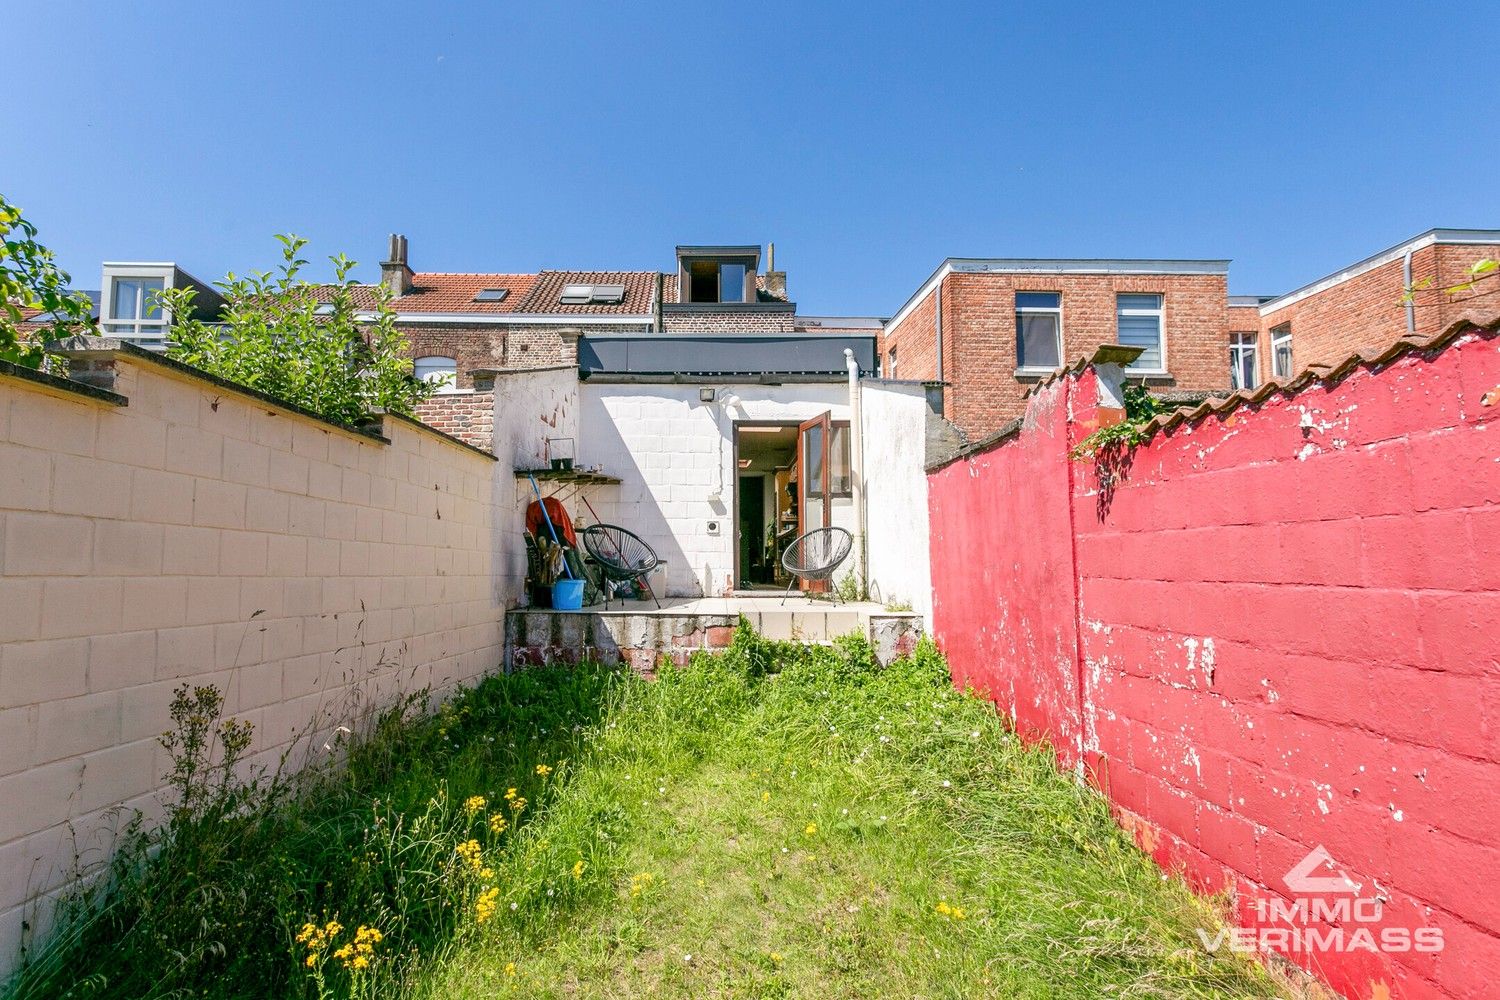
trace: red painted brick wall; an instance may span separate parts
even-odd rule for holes
[[[1093,372],[1059,381],[1039,394],[1019,435],[930,475],[935,635],[949,654],[957,681],[987,688],[1026,730],[1051,733],[1064,763],[1084,761],[1142,847],[1207,891],[1232,886],[1244,926],[1262,926],[1254,902],[1291,896],[1282,876],[1320,844],[1360,887],[1360,899],[1384,898],[1377,928],[1440,928],[1444,947],[1438,954],[1319,950],[1292,954],[1348,997],[1492,997],[1500,963],[1500,643],[1494,635],[1500,616],[1500,405],[1484,405],[1484,395],[1500,388],[1500,335],[1471,332],[1429,357],[1416,355],[1159,434],[1135,451],[1106,494],[1093,462],[1069,462],[1065,445],[1087,434],[1087,425],[1057,428],[1059,413],[1090,414],[1098,393]],[[1061,532],[1071,540],[1071,566],[1058,571]],[[1057,476],[1067,476],[1071,503],[1056,498]]]
[[[1150,380],[1160,388],[1194,390],[1229,388],[1227,289],[1224,275],[1117,275],[954,273],[942,281],[943,306],[944,378],[951,383],[945,394],[945,414],[974,440],[992,433],[1025,411],[1025,393],[1037,379],[1016,376],[1015,291],[1056,291],[1062,294],[1063,362],[1092,354],[1098,346],[1117,342],[1116,294],[1147,291],[1164,295],[1167,366],[1171,378]],[[931,294],[898,324],[887,331],[883,349],[898,348],[899,376],[906,380],[936,377],[934,306]]]

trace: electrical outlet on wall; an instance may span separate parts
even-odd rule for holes
[[[711,520],[707,522],[707,535],[718,537],[721,533],[720,522],[716,520]]]

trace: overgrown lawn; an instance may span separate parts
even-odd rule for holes
[[[1239,957],[1206,953],[1194,931],[1218,926],[1212,908],[1163,875],[1117,831],[1101,798],[1055,769],[1046,748],[1023,748],[986,702],[952,690],[941,657],[925,643],[913,658],[879,669],[863,641],[811,648],[763,641],[742,627],[731,650],[647,681],[609,668],[547,669],[488,680],[429,720],[393,716],[337,770],[266,806],[253,821],[227,821],[214,862],[192,886],[143,874],[128,880],[107,911],[20,983],[25,996],[386,996],[427,998],[552,997],[1262,997],[1282,995],[1264,971]],[[152,929],[163,911],[184,919],[202,909],[212,929],[175,950]]]

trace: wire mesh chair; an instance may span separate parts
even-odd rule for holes
[[[852,534],[842,527],[822,527],[804,533],[789,544],[782,556],[782,565],[792,578],[783,597],[782,606],[799,578],[808,581],[829,581],[836,570],[849,555],[852,548]],[[840,600],[835,589],[835,601]]]
[[[611,583],[643,578],[663,562],[648,543],[627,529],[610,524],[595,524],[583,529],[579,534],[583,546],[599,568],[605,579],[605,606],[608,610]],[[659,609],[660,603],[647,580],[647,590]]]

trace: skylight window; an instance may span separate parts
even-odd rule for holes
[[[473,298],[474,302],[494,303],[502,301],[506,298],[509,293],[509,289],[503,288],[485,288],[478,291]]]
[[[560,304],[582,305],[587,304],[619,304],[623,302],[625,294],[625,286],[621,284],[568,284],[563,287],[560,298]]]

